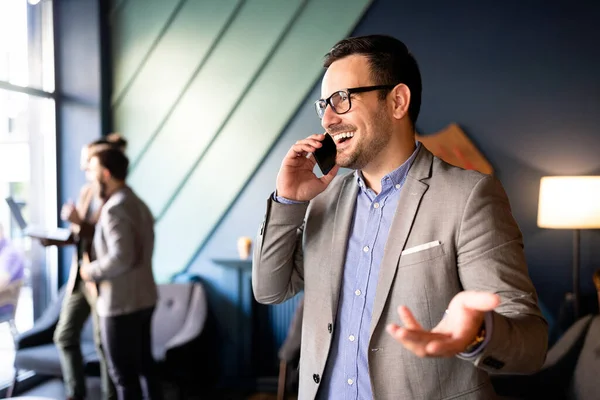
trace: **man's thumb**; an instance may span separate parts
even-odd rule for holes
[[[459,300],[465,308],[481,311],[490,311],[497,307],[500,303],[500,298],[497,294],[485,292],[475,291],[464,291],[458,296],[460,296]]]
[[[329,172],[327,175],[325,175],[321,178],[322,182],[328,185],[335,177],[340,168],[339,165],[335,165]]]

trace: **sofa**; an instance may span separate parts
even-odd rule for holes
[[[163,380],[173,382],[181,393],[192,393],[200,390],[204,391],[216,382],[218,371],[217,365],[216,339],[214,325],[207,303],[205,289],[201,282],[175,283],[158,285],[159,297],[152,324],[153,354],[159,365]],[[57,324],[65,289],[62,288],[56,300],[52,302],[30,330],[16,337],[15,372],[15,379],[10,393],[15,393],[17,382],[16,378],[19,370],[30,370],[44,376],[62,377],[60,362],[57,349],[53,342],[53,333]],[[92,376],[99,376],[99,364],[93,340],[92,318],[88,318],[81,336],[81,345],[85,374]],[[189,368],[190,363],[196,367]]]
[[[600,399],[600,338],[600,315],[591,314],[581,318],[573,324],[549,351],[544,364],[540,371],[531,375],[492,375],[492,382],[497,393],[502,399],[511,400],[529,400],[546,399],[595,400]]]

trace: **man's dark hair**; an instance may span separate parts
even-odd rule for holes
[[[100,165],[108,170],[113,178],[119,180],[124,181],[127,176],[129,164],[129,161],[126,155],[121,151],[115,148],[107,148],[96,153],[92,156],[97,158]]]
[[[337,43],[325,56],[324,67],[327,68],[334,62],[351,55],[361,55],[366,56],[369,62],[371,75],[375,85],[396,85],[402,83],[409,88],[411,95],[408,114],[413,126],[416,122],[420,111],[422,86],[420,71],[416,60],[403,42],[390,36],[382,35],[371,35],[367,36],[346,38]],[[381,92],[379,97],[383,100],[387,96],[387,92]]]
[[[128,143],[126,139],[118,133],[114,132],[107,135],[105,138],[107,142],[121,149],[127,148],[126,147]]]
[[[88,144],[89,147],[102,146],[107,146],[114,147],[120,149],[124,149],[128,144],[127,140],[117,133],[112,133],[102,137]]]

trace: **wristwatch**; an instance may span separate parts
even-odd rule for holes
[[[483,321],[479,331],[478,332],[475,338],[465,349],[462,353],[464,353],[468,354],[474,352],[481,344],[485,339],[486,336],[485,321]]]

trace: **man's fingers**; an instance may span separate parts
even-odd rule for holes
[[[306,138],[299,140],[291,147],[286,156],[288,158],[292,159],[297,158],[303,156],[305,157],[309,154],[313,153],[318,148],[322,147],[322,140],[325,138],[324,134],[314,134]]]
[[[308,138],[306,139],[300,140],[295,143],[294,146],[301,145],[309,145],[315,148],[319,148],[322,147],[322,142],[319,140],[317,140]]]
[[[311,139],[319,141],[319,142],[323,140],[325,136],[325,133],[320,133],[322,134],[314,134],[306,138],[307,139]]]
[[[447,335],[420,330],[417,331],[403,328],[393,324],[386,325],[386,330],[393,338],[399,342],[408,350],[420,357],[425,357],[430,355],[427,350],[427,346],[434,341],[442,341],[448,339]]]
[[[397,341],[402,344],[405,348],[420,357],[426,357],[425,348],[425,343],[419,343],[412,340],[407,339],[407,336],[409,336],[409,332],[405,329],[394,324],[388,324],[386,327],[386,331]]]
[[[460,342],[450,338],[441,338],[443,339],[433,340],[427,344],[425,350],[427,354],[431,356],[442,357],[451,357],[464,350],[465,346]]]
[[[306,157],[306,154],[314,152],[316,148],[309,144],[305,143],[301,144],[297,144],[293,146],[292,147],[289,153],[293,156],[295,156],[298,154],[302,154]]]
[[[440,333],[434,333],[429,331],[419,330],[413,330],[402,328],[396,332],[396,336],[404,342],[409,342],[413,344],[420,344],[424,346],[435,340],[445,340],[449,338],[447,335]]]
[[[406,329],[415,330],[424,330],[414,317],[408,308],[404,306],[398,306],[397,311]]]

